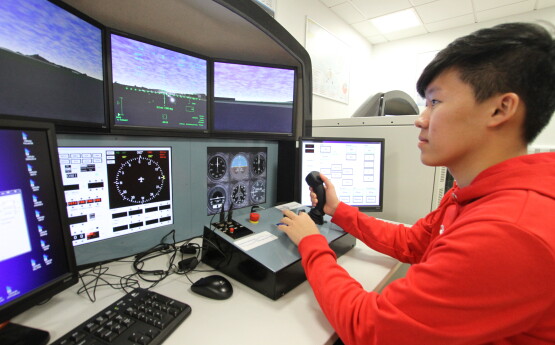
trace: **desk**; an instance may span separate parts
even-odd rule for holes
[[[173,274],[156,286],[152,290],[189,304],[193,312],[170,337],[165,341],[164,345],[183,344],[281,344],[331,344],[336,338],[334,331],[326,319],[313,295],[309,285],[306,281],[276,301],[270,299],[229,277],[235,292],[230,299],[222,301],[213,300],[194,294],[190,289],[191,284],[186,277]],[[34,307],[13,319],[12,322],[49,331],[52,341],[57,339],[81,323],[119,298],[124,294],[108,287],[97,288],[96,303],[91,303],[86,295],[76,295],[81,283],[55,296],[46,304]],[[358,241],[354,248],[338,259],[340,264],[369,291],[380,287],[397,268],[398,261],[375,251]],[[123,275],[131,272],[131,263],[116,262],[108,265],[110,273]],[[215,273],[195,272],[188,275],[194,282],[201,277]],[[160,267],[165,267],[166,258],[151,260]],[[211,269],[206,265],[201,263],[196,269]],[[141,282],[141,287],[149,284]]]

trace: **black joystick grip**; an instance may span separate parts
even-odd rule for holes
[[[324,206],[326,202],[326,198],[324,186],[323,182],[318,171],[312,171],[306,176],[305,180],[310,187],[312,187],[313,192],[315,193],[318,201],[316,206],[310,210],[309,215],[316,224],[321,225],[324,223],[323,218],[325,214],[323,210]]]

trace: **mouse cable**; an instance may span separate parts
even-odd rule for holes
[[[156,285],[173,272],[174,262],[178,250],[176,246],[175,235],[175,230],[173,229],[161,239],[159,244],[144,252],[136,255],[133,263],[133,267],[137,276],[144,281],[152,283],[151,287]],[[166,254],[171,254],[168,265],[168,269],[164,270],[159,269],[155,270],[146,270],[143,268],[146,261]],[[172,243],[165,243],[166,238],[171,235],[172,237]],[[147,275],[154,275],[158,278],[152,279],[145,277]]]
[[[108,262],[102,262],[91,266],[88,270],[77,273],[82,285],[78,290],[76,294],[81,294],[86,293],[91,303],[96,301],[96,288],[107,286],[113,289],[122,290],[126,292],[130,291],[136,287],[140,287],[139,280],[133,278],[136,276],[151,283],[157,284],[162,279],[147,279],[136,272],[122,276],[108,273],[109,267],[103,265]],[[126,260],[122,258],[108,261],[111,262],[129,262],[135,265],[140,271],[146,260],[165,254],[173,254],[171,258],[171,263],[175,258],[176,253],[175,238],[175,230],[171,230],[169,233],[162,237],[160,243],[136,255],[134,261]],[[172,236],[172,243],[166,243],[166,241],[169,236]],[[117,282],[113,282],[112,279],[117,279]],[[143,273],[147,272],[143,269]]]
[[[128,289],[132,289],[136,287],[140,287],[138,280],[130,279],[123,280],[124,277],[117,275],[108,273],[109,267],[103,266],[103,263],[92,267],[86,271],[78,273],[78,276],[82,284],[82,285],[77,292],[78,295],[86,293],[90,301],[94,303],[96,300],[96,289],[100,287],[107,286],[113,289],[127,291]],[[108,279],[118,279],[118,282],[113,282]]]

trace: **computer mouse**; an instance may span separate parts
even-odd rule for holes
[[[233,289],[231,283],[225,277],[218,275],[213,275],[205,277],[198,280],[192,284],[191,289],[194,292],[200,295],[210,298],[220,300],[224,300],[229,298],[233,293]]]

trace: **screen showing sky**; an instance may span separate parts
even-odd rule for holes
[[[215,97],[233,98],[238,101],[271,102],[293,102],[294,88],[294,69],[289,69],[257,66],[231,63],[216,62],[214,65],[214,91]]]
[[[112,71],[114,83],[160,90],[172,93],[189,94],[207,94],[207,64],[206,60],[128,38],[113,34],[111,38],[112,60]]]
[[[39,55],[43,58],[55,64],[63,66],[88,75],[102,81],[103,72],[102,63],[102,35],[100,29],[72,14],[45,0],[0,0],[0,47],[26,55]]]

